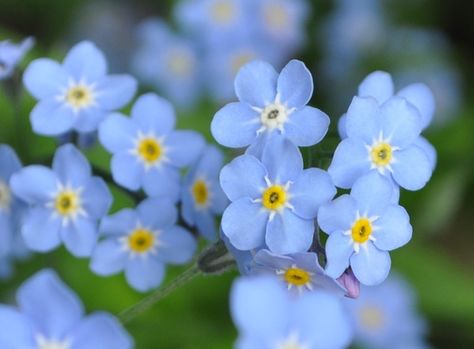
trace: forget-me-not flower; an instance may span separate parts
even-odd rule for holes
[[[338,278],[350,266],[354,274],[360,282],[366,285],[375,285],[384,281],[389,272],[391,264],[389,252],[404,245],[411,239],[412,231],[408,214],[404,208],[391,202],[394,188],[390,181],[376,172],[371,172],[355,182],[350,194],[342,195],[330,203],[320,207],[318,214],[318,222],[322,230],[329,235],[325,248],[327,258],[326,273],[333,278]]]
[[[195,131],[174,130],[176,118],[172,105],[166,100],[152,93],[148,93],[139,97],[133,106],[130,119],[120,114],[112,114],[102,123],[99,129],[99,140],[106,149],[113,154],[111,162],[111,170],[114,180],[119,184],[131,190],[137,190],[141,188],[150,196],[166,196],[174,201],[178,200],[180,192],[180,168],[193,164],[198,158],[205,145],[203,137]]]
[[[279,75],[269,63],[261,61],[254,61],[242,67],[235,79],[235,90],[240,102],[228,104],[216,113],[211,125],[211,130],[215,139],[224,146],[236,148],[260,144],[269,134],[279,134],[290,140],[298,146],[309,146],[318,143],[328,131],[329,117],[318,109],[306,105],[309,101],[313,92],[313,80],[311,74],[302,61],[291,60],[283,69]]]
[[[314,229],[314,220],[320,205],[332,199],[337,192],[327,172],[314,168],[303,170],[303,160],[298,148],[291,142],[281,137],[272,137],[263,151],[261,161],[251,155],[243,155],[235,159],[221,170],[220,183],[227,196],[232,202],[223,215],[221,224],[223,232],[237,249],[244,250],[250,250],[267,245],[272,252],[283,254],[307,251],[312,244]]]
[[[194,237],[186,230],[176,225],[177,217],[177,210],[171,201],[157,198],[148,198],[135,209],[124,209],[101,220],[100,232],[104,238],[98,245],[93,254],[91,261],[91,268],[95,273],[105,276],[112,275],[124,270],[127,281],[135,290],[145,292],[159,286],[164,279],[166,264],[184,264],[190,261],[197,247]]]
[[[39,101],[30,114],[33,129],[37,134],[56,136],[72,130],[82,133],[94,131],[110,112],[121,108],[127,104],[134,96],[137,86],[135,79],[128,75],[107,75],[107,63],[101,51],[92,42],[84,41],[75,45],[67,54],[62,64],[47,58],[41,58],[33,61],[27,68],[23,77],[24,84],[29,92]]]
[[[14,44],[7,40],[0,42],[0,80],[6,79],[10,77],[13,73],[15,68],[27,52],[30,50],[34,43],[34,38],[28,37],[19,44]]]
[[[22,234],[26,244],[31,250],[42,252],[50,251],[56,248],[63,242],[68,250],[74,255],[80,257],[90,256],[98,238],[97,223],[108,211],[112,202],[112,196],[106,184],[101,178],[92,176],[90,163],[72,144],[67,144],[58,148],[53,159],[52,169],[38,165],[27,166],[12,176],[10,183],[14,195],[26,202],[29,206],[22,223]]]
[[[304,294],[300,297],[292,297],[282,285],[274,278],[266,276],[258,277],[242,277],[234,283],[231,293],[231,311],[234,322],[239,331],[239,338],[234,348],[241,349],[340,349],[349,347],[352,335],[349,319],[345,313],[340,300],[337,296],[321,290]]]
[[[62,282],[54,271],[46,269],[39,272],[23,283],[17,292],[17,297],[18,308],[6,305],[0,305],[0,347],[4,349],[90,349],[94,348],[109,349],[133,349],[133,340],[115,317],[108,313],[102,312],[95,312],[89,315],[85,315],[84,306],[76,294],[66,285]]]
[[[222,214],[228,203],[227,199],[220,186],[219,181],[219,174],[223,164],[223,154],[214,146],[209,145],[204,150],[200,158],[187,175],[184,181],[182,189],[182,215],[185,222],[191,226],[196,226],[199,232],[209,240],[215,240],[217,237],[217,233],[215,217],[217,215]]]

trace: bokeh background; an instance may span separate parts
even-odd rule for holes
[[[210,119],[222,104],[233,99],[232,78],[239,66],[250,59],[262,58],[281,68],[291,57],[303,60],[312,72],[315,80],[315,94],[311,104],[327,112],[332,119],[330,135],[337,135],[337,119],[347,108],[359,82],[372,70],[384,70],[391,73],[398,88],[412,82],[423,81],[432,88],[437,100],[437,110],[434,122],[424,134],[438,149],[438,164],[432,180],[422,191],[414,193],[402,192],[401,202],[410,211],[414,232],[413,240],[406,246],[392,253],[393,268],[411,284],[417,296],[417,308],[428,323],[427,344],[435,348],[474,348],[474,109],[474,20],[474,2],[466,0],[394,0],[300,1],[304,6],[298,10],[293,3],[282,12],[273,12],[273,23],[252,11],[246,21],[221,31],[206,22],[207,18],[185,15],[183,2],[168,0],[99,0],[0,0],[0,41],[7,39],[17,41],[32,35],[37,43],[20,65],[23,69],[31,59],[45,56],[60,59],[74,43],[86,39],[94,41],[107,55],[112,73],[129,72],[142,79],[141,92],[155,91],[171,99],[177,108],[179,127],[199,130],[212,142],[209,130]],[[228,307],[229,289],[236,271],[222,276],[199,278],[174,293],[128,325],[139,349],[195,348],[230,348],[237,335],[230,318]],[[52,266],[81,297],[89,310],[102,309],[117,313],[143,297],[129,288],[122,277],[100,278],[89,270],[87,260],[77,260],[62,249],[51,253],[13,261],[0,283],[0,301],[11,302],[18,285],[36,270]],[[58,141],[33,135],[27,118],[35,102],[24,90],[13,92],[16,76],[0,85],[0,142],[12,145],[25,164],[44,162],[54,151]],[[84,151],[91,161],[106,171],[109,157],[99,146],[93,144]],[[134,205],[134,201],[117,187],[111,186],[116,199],[112,210]],[[331,152],[337,143],[336,137],[328,137],[318,149]],[[305,152],[307,162],[324,167],[328,166],[328,159],[314,159]],[[181,272],[181,268],[169,268],[166,283]],[[174,65],[166,61],[166,52],[172,52]],[[227,12],[223,9],[220,20],[225,20]],[[264,25],[277,25],[267,32]],[[158,22],[142,22],[154,17]]]

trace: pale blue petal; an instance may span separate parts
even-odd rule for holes
[[[274,136],[280,136],[280,132],[263,132],[257,136],[254,142],[248,146],[249,147],[245,150],[245,154],[254,156],[258,159],[261,160],[263,152],[264,149],[268,141],[268,139]]]
[[[92,43],[88,41],[82,41],[70,49],[63,62],[63,67],[78,80],[86,79],[86,81],[93,82],[105,75],[107,71],[107,64],[103,53]]]
[[[322,230],[327,234],[331,234],[336,231],[345,231],[350,229],[356,217],[357,208],[355,200],[351,196],[344,194],[327,204],[320,207],[318,213],[318,223]]]
[[[124,269],[128,257],[126,252],[123,248],[122,244],[118,242],[118,239],[106,239],[98,244],[95,249],[92,255],[90,263],[91,270],[97,274],[103,276],[109,276],[117,273]]]
[[[141,223],[146,227],[148,227],[154,230],[167,228],[171,226],[176,222],[178,214],[177,210],[172,201],[167,200],[162,198],[148,198],[140,203],[136,209]]]
[[[367,76],[358,87],[358,97],[372,97],[377,100],[378,104],[382,104],[394,95],[394,86],[393,81],[390,74],[386,72],[380,71],[375,71]]]
[[[96,102],[102,108],[100,109],[111,110],[120,109],[131,101],[137,89],[137,82],[131,75],[111,75],[110,76],[106,76],[99,80],[95,86],[96,94]]]
[[[79,258],[84,257],[88,257],[92,254],[93,250],[97,243],[98,237],[98,230],[97,223],[82,217],[78,217],[74,222],[70,223],[65,227],[62,227],[60,233],[62,240],[67,248],[74,256]]]
[[[373,231],[372,236],[375,238],[374,245],[381,250],[389,251],[401,247],[410,241],[412,234],[412,227],[409,221],[409,216],[404,207],[392,205],[386,209],[382,216],[373,223],[373,225],[379,228]]]
[[[374,98],[368,97],[363,98],[361,97],[354,97],[346,114],[346,131],[349,138],[362,141],[366,144],[372,144],[373,142],[379,135],[381,128],[379,120],[379,106],[377,102]]]
[[[420,136],[415,140],[414,145],[418,147],[424,151],[427,156],[429,161],[431,165],[433,172],[435,168],[437,163],[437,153],[436,149],[427,139],[422,136]]]
[[[174,226],[165,230],[158,236],[159,244],[156,258],[165,263],[178,264],[184,264],[191,261],[197,248],[197,244],[196,240],[189,231],[178,226]]]
[[[284,125],[284,136],[291,140],[294,143],[299,146],[310,146],[319,143],[327,133],[330,121],[329,117],[319,109],[307,106],[290,114],[288,121]]]
[[[374,286],[383,282],[387,277],[389,273],[391,265],[391,261],[389,253],[385,251],[382,251],[375,247],[370,241],[360,248],[360,252],[353,254],[350,260],[350,263],[355,276],[363,284],[369,286]]]
[[[102,145],[110,152],[115,153],[121,151],[132,149],[134,145],[133,141],[136,137],[138,131],[136,126],[129,118],[117,113],[115,113],[110,115],[103,121],[99,127],[99,139]]]
[[[204,174],[212,178],[217,178],[219,173],[223,166],[224,158],[222,153],[216,146],[212,145],[207,145],[203,151],[199,162],[196,167],[196,173],[200,174]]]
[[[38,165],[32,165],[22,169],[11,177],[10,183],[11,189],[16,196],[30,204],[43,203],[51,200],[51,196],[57,189],[58,180],[54,172],[46,167]]]
[[[101,220],[100,228],[99,229],[101,234],[105,236],[118,237],[128,234],[128,232],[135,228],[138,222],[138,216],[135,210],[129,209],[123,209],[112,215],[105,217]]]
[[[224,192],[231,201],[234,201],[243,197],[248,197],[253,199],[260,198],[263,190],[266,186],[265,180],[264,179],[267,174],[266,169],[258,159],[250,155],[243,155],[236,158],[226,166],[224,166],[220,174],[220,184]]]
[[[254,142],[257,136],[257,132],[260,128],[261,124],[258,113],[247,105],[245,103],[229,103],[217,112],[214,117],[211,124],[211,133],[218,143],[227,147],[237,148],[244,147]]]
[[[0,344],[1,348],[5,349],[28,348],[35,348],[34,327],[29,318],[12,307],[4,305],[0,305],[0,327],[3,331],[0,331]]]
[[[165,144],[165,148],[166,156],[173,166],[180,167],[190,166],[197,161],[203,150],[205,145],[205,141],[202,135],[194,131],[181,130],[173,132],[166,137]]]
[[[272,136],[268,141],[263,151],[262,158],[262,162],[268,172],[268,176],[272,183],[286,184],[289,181],[295,181],[302,172],[303,168],[303,158],[297,146],[290,141],[280,136]]]
[[[277,92],[280,98],[280,101],[289,108],[300,108],[306,105],[309,101],[313,93],[313,79],[310,72],[303,62],[296,60],[291,60],[282,70],[278,78],[277,85]]]
[[[114,181],[120,185],[131,190],[137,190],[141,187],[142,183],[142,178],[145,173],[144,165],[140,163],[137,157],[126,152],[123,152],[116,154],[112,157],[111,166],[111,170]]]
[[[157,287],[162,283],[165,273],[165,265],[161,262],[149,256],[148,258],[134,258],[129,260],[126,265],[125,274],[127,281],[135,290],[142,292],[146,292]]]
[[[432,120],[436,107],[436,102],[433,93],[430,88],[426,85],[422,83],[415,83],[405,87],[398,92],[397,95],[405,98],[412,104],[417,108],[420,113],[422,119],[421,124],[422,129],[428,127]]]
[[[98,177],[91,177],[86,183],[83,190],[82,195],[82,203],[85,210],[90,217],[95,219],[99,219],[108,213],[112,203],[113,199],[112,195],[107,185],[103,179]]]
[[[132,108],[131,115],[134,122],[136,122],[142,132],[146,133],[150,132],[154,132],[156,136],[160,136],[168,134],[174,129],[176,118],[174,109],[170,102],[159,96],[153,93],[147,93],[138,98]]]
[[[265,340],[269,338],[263,338],[256,336],[248,336],[244,334],[241,334],[237,339],[234,345],[234,349],[253,349],[257,348],[262,349],[271,349],[271,344],[273,343],[269,343]]]
[[[242,67],[236,76],[234,85],[236,94],[240,101],[256,107],[264,107],[268,104],[274,102],[277,92],[276,90],[278,75],[274,68],[268,63],[261,61],[253,61]]]
[[[74,125],[74,129],[81,133],[89,133],[95,131],[99,127],[100,123],[106,119],[108,112],[103,110],[98,106],[93,106],[86,108],[79,111],[76,117],[77,119]]]
[[[195,203],[192,194],[191,194],[188,182],[186,182],[182,188],[181,195],[181,215],[183,219],[187,224],[191,226],[195,226],[196,213],[195,208]]]
[[[361,215],[367,215],[371,216],[378,215],[385,210],[385,209],[391,202],[391,198],[393,197],[394,185],[391,180],[383,176],[376,171],[370,171],[369,173],[359,178],[354,184],[351,191],[351,196],[356,200],[358,209]]]
[[[368,152],[363,142],[349,138],[346,138],[337,146],[331,163],[328,169],[328,171],[337,187],[347,189],[351,188],[355,181],[370,170],[370,165]]]
[[[309,219],[313,219],[316,217],[318,209],[321,205],[330,201],[336,195],[336,188],[335,188],[331,178],[327,172],[316,168],[311,168],[303,171],[301,174],[290,188],[290,193],[291,197],[290,202],[294,209],[294,213],[303,218]]]
[[[313,239],[315,227],[312,219],[308,220],[300,218],[288,209],[285,209],[283,214],[276,214],[273,219],[268,222],[265,239],[267,245],[271,251],[280,254],[284,254],[307,251],[311,246]]]
[[[393,177],[400,186],[408,190],[418,190],[424,187],[431,177],[432,173],[432,169],[431,164],[425,152],[416,146],[414,145],[400,151],[398,151],[394,154],[395,160],[392,165],[393,169]]]
[[[266,249],[261,249],[255,254],[254,258],[254,262],[255,266],[251,269],[256,269],[260,270],[264,269],[269,270],[273,273],[277,270],[281,270],[286,269],[290,267],[295,263],[294,259],[290,256],[286,255],[282,255],[274,253]]]
[[[148,196],[165,198],[171,200],[172,202],[176,202],[179,200],[180,186],[180,175],[177,169],[166,166],[161,168],[156,169],[152,169],[144,173],[143,180],[143,188],[145,192]]]
[[[215,181],[210,184],[212,195],[211,200],[211,204],[210,208],[211,212],[217,215],[223,214],[222,213],[228,205],[229,201],[227,197],[220,186],[218,181]]]
[[[28,210],[25,216],[22,228],[22,235],[28,248],[34,251],[44,252],[48,252],[59,246],[61,242],[60,235],[61,222],[60,218],[52,218],[52,210],[42,207],[35,207]]]
[[[38,103],[33,109],[30,115],[32,126],[34,132],[42,135],[53,136],[61,135],[67,131],[71,130],[77,119],[76,116],[71,108],[65,104],[61,104],[55,100],[46,100]]]
[[[336,231],[331,234],[328,239],[325,246],[327,261],[326,270],[326,274],[335,279],[342,275],[342,274],[349,266],[350,258],[354,251],[352,242],[350,237],[343,234],[342,230]]]
[[[223,232],[229,239],[232,245],[239,250],[250,250],[256,248],[258,248],[264,244],[266,229],[269,213],[263,209],[261,204],[252,202],[249,198],[244,197],[230,204],[228,208],[224,212],[221,223]]]
[[[196,225],[198,229],[202,236],[204,236],[207,240],[212,241],[216,241],[217,237],[216,219],[212,214],[207,211],[202,212],[198,212],[196,216]]]
[[[37,59],[30,63],[23,76],[23,82],[27,90],[37,99],[53,98],[58,95],[59,95],[62,89],[68,85],[69,75],[59,63],[50,59],[42,58],[41,59]]]
[[[71,185],[75,187],[83,186],[90,177],[91,175],[91,167],[88,161],[82,153],[72,144],[65,144],[57,149],[54,156],[52,166],[53,171],[56,173],[60,181],[65,185]]]
[[[338,123],[338,132],[341,139],[344,139],[348,137],[346,129],[347,118],[347,114],[344,114],[339,118]]]
[[[22,165],[14,149],[10,146],[5,144],[0,144],[0,164],[1,162],[0,171],[0,179],[2,179],[7,183],[13,173],[17,172],[21,169]]]

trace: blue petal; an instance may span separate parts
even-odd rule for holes
[[[413,145],[401,151],[397,151],[394,155],[396,161],[393,162],[393,177],[400,186],[408,190],[418,190],[424,187],[431,177],[432,173],[432,168],[427,156],[423,150]]]
[[[52,166],[53,170],[57,175],[61,183],[71,185],[74,187],[83,186],[87,180],[91,177],[91,166],[83,154],[72,144],[65,144],[57,149],[54,156]]]
[[[297,216],[288,209],[285,209],[283,214],[276,214],[273,219],[268,222],[265,239],[267,245],[271,251],[280,254],[284,254],[307,251],[311,246],[313,239],[315,227],[312,219],[309,220],[303,219]]]
[[[392,205],[386,209],[382,216],[373,223],[376,226],[380,228],[373,231],[372,235],[375,238],[374,245],[381,250],[390,251],[400,247],[409,242],[412,236],[412,227],[409,221],[409,215],[403,207],[396,205]]]
[[[91,177],[87,182],[85,186],[82,195],[82,203],[85,210],[89,216],[95,219],[99,219],[106,215],[110,208],[113,200],[113,198],[107,185],[103,179],[98,177]]]
[[[22,165],[18,157],[13,148],[5,144],[0,144],[0,164],[1,162],[0,171],[0,179],[2,179],[7,183],[13,173],[17,172],[21,169]]]
[[[215,214],[218,215],[222,214],[222,213],[228,205],[229,201],[220,186],[218,181],[214,181],[210,183],[210,189],[212,193],[210,211]]]
[[[347,194],[344,194],[327,204],[320,207],[318,214],[318,222],[321,228],[325,233],[330,234],[336,231],[346,231],[351,227],[356,217],[357,208],[355,200]]]
[[[287,269],[288,268],[295,264],[294,258],[290,256],[277,254],[270,251],[266,249],[261,249],[255,254],[254,259],[254,263],[260,271],[262,266],[263,269],[269,269],[273,274],[277,270]]]
[[[118,212],[110,216],[104,217],[101,221],[100,227],[99,229],[101,234],[105,236],[119,237],[126,234],[131,230],[135,228],[138,222],[138,216],[135,210],[129,209],[123,209]]]
[[[69,78],[69,74],[65,71],[61,65],[53,60],[43,58],[35,60],[29,64],[23,76],[23,82],[28,91],[37,99],[53,98],[59,94],[63,88],[67,86]]]
[[[380,122],[382,126],[384,137],[389,139],[391,145],[404,148],[413,143],[420,134],[421,130],[421,118],[420,114],[416,108],[404,98],[398,97],[395,96],[382,105],[380,113]]]
[[[198,212],[196,216],[196,223],[198,230],[207,240],[212,241],[216,241],[217,237],[216,221],[214,216],[210,213],[205,211],[203,212]]]
[[[15,231],[13,230],[12,223],[13,223],[10,214],[7,212],[0,212],[0,263],[4,263],[3,259],[7,258],[11,252],[12,247],[13,243],[13,236],[12,236]]]
[[[328,169],[328,171],[332,178],[336,186],[347,189],[352,187],[355,181],[370,170],[370,163],[368,157],[368,152],[363,142],[351,139],[352,138],[346,138],[337,146],[331,163]]]
[[[0,305],[0,327],[3,331],[0,331],[0,346],[5,349],[26,348],[35,348],[34,327],[29,318],[12,307],[4,305]]]
[[[60,135],[72,129],[73,126],[77,119],[72,109],[65,104],[61,104],[54,100],[46,100],[40,102],[35,106],[30,115],[33,131],[36,133],[49,136],[55,136]]]
[[[17,293],[17,301],[21,312],[28,316],[34,323],[39,331],[47,337],[52,338],[64,338],[79,322],[84,312],[83,306],[76,294],[66,285],[61,281],[55,272],[49,269],[46,269],[39,272],[25,282],[20,288]]]
[[[135,124],[128,118],[118,113],[114,113],[109,116],[103,121],[99,127],[99,139],[101,143],[108,151],[113,153],[134,148],[133,140],[136,138],[138,131]]]
[[[58,218],[52,218],[52,210],[41,207],[36,207],[34,208],[30,208],[25,217],[22,228],[22,235],[27,246],[32,250],[42,252],[47,252],[53,250],[61,244],[60,237],[61,220]]]
[[[358,97],[372,97],[377,100],[378,104],[382,104],[394,95],[394,85],[390,74],[382,71],[375,71],[367,76],[358,87]]]
[[[74,46],[68,53],[63,62],[63,67],[78,80],[86,79],[88,81],[93,82],[105,75],[107,71],[107,64],[103,53],[92,43],[88,41],[82,41]]]
[[[98,237],[98,230],[97,223],[83,217],[79,217],[71,223],[61,229],[60,233],[63,241],[67,249],[76,257],[88,257],[92,254],[93,250],[97,243]]]
[[[346,129],[347,118],[347,114],[343,114],[339,119],[338,121],[338,125],[337,126],[339,135],[341,139],[344,139],[348,137]]]
[[[253,143],[249,145],[245,152],[245,154],[254,156],[255,157],[260,160],[261,160],[263,152],[264,149],[267,143],[269,138],[276,136],[280,137],[281,136],[279,132],[264,132],[258,135]]]
[[[306,105],[309,101],[313,93],[313,80],[310,72],[303,62],[296,60],[291,60],[282,70],[278,78],[277,85],[277,91],[281,102],[290,108],[300,108]]]
[[[436,105],[435,99],[433,93],[427,85],[420,83],[415,83],[410,85],[409,85],[399,91],[397,95],[405,98],[412,104],[417,108],[420,113],[422,121],[421,122],[422,129],[428,127],[432,120],[435,111]]]
[[[160,136],[168,134],[174,129],[176,118],[173,106],[166,100],[153,93],[148,93],[139,97],[133,106],[131,113],[132,120],[137,123],[143,133],[154,132],[156,136]]]
[[[129,349],[133,348],[133,340],[115,317],[107,313],[95,312],[81,321],[71,334],[71,337],[74,338],[73,345],[73,349],[89,349],[93,348],[110,349]]]
[[[248,198],[244,197],[230,204],[228,208],[224,212],[221,223],[223,232],[229,239],[232,245],[239,250],[251,250],[255,248],[258,248],[264,244],[266,229],[269,213],[262,209],[262,204],[254,203]]]
[[[307,106],[290,114],[288,121],[284,124],[284,136],[291,140],[294,143],[299,146],[310,146],[319,143],[327,133],[330,121],[329,117],[319,109]]]
[[[263,189],[267,186],[264,179],[267,174],[265,167],[254,156],[248,155],[243,155],[236,158],[231,162],[225,166],[223,168],[220,174],[220,185],[227,196],[232,202],[242,197],[259,198]]]
[[[97,104],[103,109],[108,110],[112,110],[119,109],[128,104],[133,97],[137,89],[137,82],[132,76],[126,75],[113,75],[104,77],[98,81],[95,87]]]
[[[350,260],[350,264],[357,279],[363,284],[369,286],[374,286],[380,284],[385,280],[389,273],[391,265],[391,261],[389,253],[385,251],[381,251],[374,246],[370,241],[360,248],[360,252],[353,254]]]
[[[204,137],[195,131],[186,131],[180,130],[173,132],[166,137],[165,144],[165,149],[166,155],[172,165],[178,167],[190,166],[199,158],[205,145]]]
[[[390,180],[378,173],[378,171],[370,171],[369,173],[361,177],[355,182],[351,191],[351,195],[357,202],[357,207],[361,215],[367,214],[370,216],[378,215],[391,203],[391,199],[393,196],[394,186]]]
[[[158,236],[159,244],[156,258],[165,263],[178,264],[185,264],[191,260],[197,248],[197,243],[195,238],[186,230],[178,226],[174,226],[165,230]]]
[[[257,132],[261,126],[261,124],[258,113],[247,105],[243,103],[230,103],[225,106],[216,113],[211,124],[211,133],[218,143],[227,147],[238,148],[246,146],[254,142],[257,136]]]
[[[234,85],[236,94],[240,101],[256,107],[264,107],[268,104],[274,102],[276,95],[276,90],[278,75],[274,68],[268,63],[261,61],[253,61],[242,67],[236,76]]]
[[[95,131],[99,127],[100,123],[106,119],[108,113],[97,106],[90,106],[90,107],[80,110],[76,116],[77,120],[74,125],[74,129],[81,133],[87,133]]]
[[[23,200],[30,204],[39,203],[43,203],[51,200],[51,196],[57,189],[58,180],[53,171],[46,167],[37,165],[32,165],[27,167],[26,167],[13,175],[10,182],[11,188],[14,194]]]
[[[287,182],[296,180],[303,170],[303,159],[298,147],[288,140],[279,136],[274,136],[269,139],[263,151],[262,158],[262,162],[268,172],[269,179],[274,183],[286,184]]]
[[[321,205],[331,200],[336,195],[336,189],[329,174],[321,169],[311,168],[303,171],[292,186],[291,184],[290,191],[291,197],[290,202],[294,209],[295,214],[306,219],[312,219],[316,217],[318,209]]]
[[[207,175],[207,177],[213,177],[217,178],[219,173],[223,166],[224,158],[223,154],[215,145],[209,145],[204,148],[202,155],[196,167],[196,173],[199,174]]]
[[[177,169],[166,166],[161,168],[155,169],[150,170],[145,172],[143,179],[143,188],[145,192],[148,196],[159,197],[167,198],[173,202],[177,202],[179,200],[180,186],[180,175]]]
[[[379,119],[379,107],[376,100],[370,97],[363,98],[361,97],[354,97],[346,114],[346,130],[348,137],[352,138],[355,140],[360,140],[369,145],[378,137],[381,129]]]
[[[335,279],[342,275],[342,274],[348,267],[350,262],[350,258],[354,251],[352,242],[350,237],[343,234],[342,230],[340,231],[336,231],[331,234],[328,239],[325,246],[327,261],[326,270],[326,274]]]
[[[125,274],[128,284],[138,291],[142,292],[146,292],[157,287],[162,283],[165,273],[165,265],[161,262],[151,257],[146,258],[137,258],[131,259],[126,263]]]
[[[437,152],[434,146],[425,138],[421,136],[415,140],[414,145],[418,147],[424,151],[427,156],[429,161],[431,165],[432,170],[434,171],[437,161]]]
[[[112,157],[111,166],[111,170],[114,181],[122,186],[127,188],[131,190],[137,190],[141,187],[142,183],[142,178],[145,172],[144,167],[139,161],[137,157],[126,152],[123,152],[116,154]]]
[[[154,230],[167,228],[171,226],[175,223],[177,219],[178,213],[176,208],[172,202],[165,199],[159,198],[148,198],[140,203],[136,209],[141,223],[146,227],[152,228]]]
[[[95,249],[92,255],[90,263],[91,270],[97,274],[103,276],[107,276],[115,274],[123,270],[128,257],[126,252],[123,248],[122,244],[119,243],[117,239],[108,239],[99,243]]]

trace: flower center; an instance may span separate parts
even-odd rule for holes
[[[168,58],[168,67],[171,72],[175,75],[179,77],[185,77],[190,76],[192,72],[194,67],[194,62],[193,58],[187,51],[183,49],[176,48],[170,52]]]
[[[289,336],[282,341],[278,342],[276,346],[276,349],[309,349],[309,346],[305,344],[301,343],[301,342],[298,337],[300,337],[295,333],[291,333]]]
[[[384,325],[385,321],[383,313],[379,307],[372,305],[366,305],[360,310],[359,315],[362,326],[367,329],[372,331],[380,329]]]
[[[66,97],[65,98],[67,103],[76,111],[91,106],[95,101],[93,90],[88,86],[84,84],[80,83],[81,84],[74,85],[69,88],[66,93]]]
[[[311,281],[311,274],[306,271],[302,269],[294,267],[287,269],[284,275],[284,278],[287,283],[296,286],[303,286],[307,284]]]
[[[65,340],[66,341],[59,341],[46,339],[46,338],[40,335],[41,336],[38,336],[36,340],[37,344],[37,349],[68,349],[71,347],[69,341]]]
[[[57,194],[55,200],[55,208],[58,214],[65,217],[70,217],[76,215],[80,208],[80,198],[79,194],[75,191],[70,189],[64,189]]]
[[[369,238],[371,234],[373,229],[372,228],[371,222],[366,218],[359,218],[353,225],[351,231],[353,240],[358,243],[362,243],[366,242]]]
[[[289,21],[289,18],[285,9],[281,4],[272,4],[265,7],[263,15],[266,22],[270,28],[275,29],[281,29],[287,26]]]
[[[7,184],[1,180],[0,181],[0,210],[9,208],[12,200],[11,192]]]
[[[251,61],[256,58],[256,53],[250,50],[248,50],[246,51],[239,52],[232,57],[231,62],[230,68],[231,70],[232,76],[235,76],[242,67],[243,66]]]
[[[235,15],[235,8],[231,1],[225,0],[217,0],[211,8],[211,17],[216,23],[221,24],[225,24],[230,22],[234,19]]]
[[[267,106],[265,108],[261,113],[260,117],[261,121],[265,128],[267,128],[271,130],[277,128],[281,128],[288,118],[288,112],[285,106],[279,103],[275,103]]]
[[[392,148],[390,144],[383,142],[373,145],[370,151],[372,162],[378,167],[383,167],[389,165],[392,160]]]
[[[140,140],[138,144],[137,150],[138,154],[142,159],[145,163],[150,165],[156,163],[162,156],[163,150],[161,145],[157,139],[151,137],[147,137]]]
[[[201,179],[197,180],[196,180],[193,186],[192,191],[193,196],[197,206],[204,206],[207,204],[209,197],[209,191],[207,185],[205,181]]]
[[[136,228],[128,237],[128,245],[131,251],[138,253],[145,253],[151,250],[155,244],[155,234],[149,230],[144,228]]]
[[[282,208],[286,204],[287,198],[287,194],[284,187],[279,185],[273,185],[268,188],[263,192],[262,197],[262,203],[264,207],[270,210],[278,210]]]

